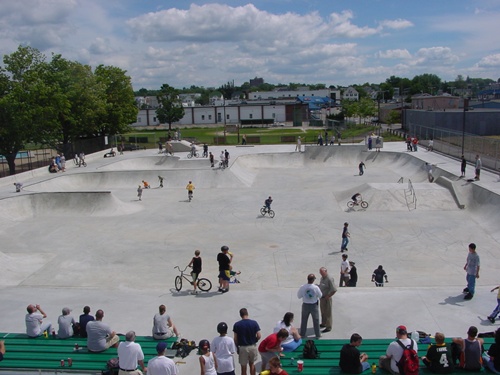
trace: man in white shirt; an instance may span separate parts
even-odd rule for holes
[[[401,359],[404,350],[398,342],[399,341],[406,347],[413,344],[412,348],[418,353],[418,346],[416,342],[410,338],[408,338],[407,330],[405,326],[401,325],[396,328],[397,340],[390,343],[387,349],[385,356],[381,356],[379,360],[379,367],[393,374],[399,374],[399,369],[397,364]]]
[[[310,314],[312,316],[313,324],[316,338],[319,339],[321,336],[320,330],[319,313],[319,301],[322,297],[322,293],[320,289],[314,282],[316,278],[314,274],[309,274],[307,278],[308,282],[300,287],[297,293],[297,297],[303,300],[300,333],[302,337],[306,337],[307,323]]]
[[[340,274],[339,287],[347,286],[347,284],[350,278],[350,266],[348,260],[347,262],[348,257],[347,253],[342,255],[342,260],[340,268]]]
[[[119,375],[141,375],[146,372],[146,368],[144,364],[144,355],[141,346],[135,342],[136,335],[134,331],[129,331],[126,335],[126,341],[120,343],[117,350],[119,361]],[[141,367],[142,371],[137,369],[138,365]]]
[[[34,338],[42,335],[46,330],[49,335],[51,334],[52,326],[50,322],[42,322],[47,316],[43,310],[41,309],[40,305],[33,305],[31,304],[27,306],[27,313],[25,318],[26,328],[26,332],[28,336]]]
[[[158,355],[150,360],[149,359],[147,370],[148,375],[177,375],[178,373],[177,367],[172,359],[165,356],[165,352],[168,345],[164,342],[159,342],[156,347]]]

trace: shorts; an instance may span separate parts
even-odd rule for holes
[[[191,272],[191,276],[194,282],[195,281],[198,279],[199,273],[195,272]]]
[[[219,276],[219,278],[223,280],[228,281],[230,280],[230,270],[222,270],[224,271],[220,271]]]
[[[167,332],[163,333],[153,333],[153,338],[157,340],[162,340],[167,339],[174,336],[174,333],[172,328],[170,327],[168,327]]]
[[[258,350],[256,345],[250,345],[248,346],[240,346],[239,349],[239,364],[242,365],[248,365],[249,363],[253,363],[252,364],[256,362],[258,358]]]

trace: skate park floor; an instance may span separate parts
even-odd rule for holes
[[[151,335],[152,317],[163,303],[182,336],[190,340],[214,339],[219,321],[232,326],[239,318],[239,309],[246,306],[265,338],[288,310],[295,314],[295,327],[300,325],[301,300],[296,297],[297,289],[306,282],[307,273],[316,273],[324,265],[338,284],[341,257],[340,248],[342,224],[348,221],[351,238],[347,255],[356,264],[359,280],[356,288],[340,288],[333,298],[333,329],[322,338],[348,339],[355,331],[365,338],[391,338],[398,324],[430,333],[441,331],[448,337],[465,335],[468,327],[475,324],[481,332],[494,331],[499,324],[492,325],[486,318],[496,304],[496,294],[489,290],[499,284],[499,175],[483,170],[481,180],[472,183],[460,178],[460,161],[420,148],[417,152],[406,152],[405,142],[385,143],[382,152],[367,151],[363,145],[307,146],[304,152],[294,152],[295,145],[209,147],[216,159],[225,147],[231,154],[229,169],[211,168],[207,159],[187,159],[187,153],[177,153],[172,157],[158,154],[154,149],[135,151],[105,159],[102,152],[87,156],[87,168],[78,168],[68,160],[66,173],[50,174],[44,169],[0,179],[0,231],[1,235],[0,322],[1,332],[25,332],[24,317],[28,303],[40,304],[54,325],[63,307],[70,307],[76,319],[85,305],[105,311],[104,321],[120,334],[133,329],[137,335]],[[212,280],[212,291],[192,296],[185,284],[181,293],[174,290],[175,266],[186,266],[198,248],[204,263],[202,276]],[[240,272],[238,284],[231,284],[229,293],[217,293],[217,255],[224,244],[234,253],[233,269]],[[475,242],[482,264],[474,298],[464,302],[462,290],[465,286],[464,266],[469,242]],[[390,278],[384,288],[375,288],[371,280],[372,271],[381,263]],[[192,374],[200,371],[197,357],[193,352],[180,367],[181,373]],[[348,209],[346,203],[356,191],[371,205],[366,209]],[[267,196],[272,195],[275,218],[264,217],[258,212]],[[188,202],[185,187],[190,179],[196,187],[193,201]],[[144,191],[140,202],[135,191],[143,179],[153,187]],[[425,162],[433,163],[435,182],[428,182]],[[367,166],[363,177],[357,173],[360,160]],[[21,193],[15,193],[14,181],[25,184]],[[467,178],[474,177],[473,165],[467,165]],[[164,188],[158,188],[158,175],[165,177]],[[315,336],[309,320],[308,336]]]

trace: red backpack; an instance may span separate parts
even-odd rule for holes
[[[415,342],[412,339],[410,345],[406,346],[398,339],[397,342],[403,349],[403,353],[399,362],[396,362],[399,370],[400,375],[418,375],[419,371],[419,358],[416,351],[413,347]]]

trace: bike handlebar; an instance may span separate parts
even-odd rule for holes
[[[187,270],[188,266],[185,267],[184,270],[181,270],[179,266],[175,266],[174,269],[177,269],[181,272],[185,272]]]

